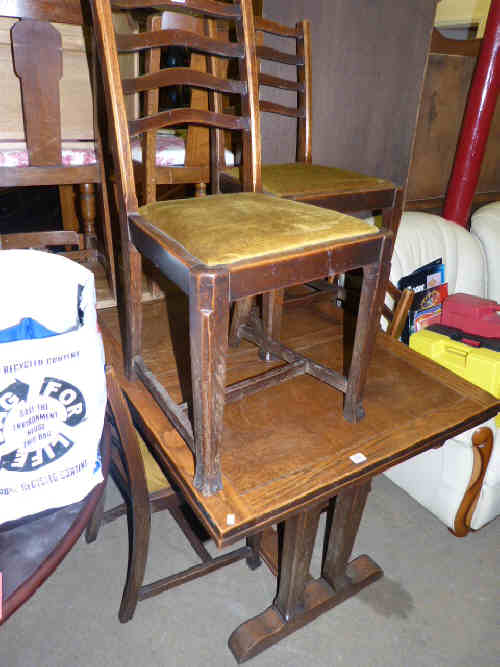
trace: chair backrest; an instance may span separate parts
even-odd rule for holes
[[[414,292],[407,288],[403,290],[399,290],[392,282],[388,281],[386,292],[386,301],[382,304],[381,319],[381,323],[387,334],[396,339],[399,339],[403,331],[414,296]],[[387,324],[384,325],[384,319]]]
[[[26,144],[28,166],[0,166],[0,187],[9,187],[39,185],[57,185],[100,182],[98,165],[67,166],[63,163],[61,143],[61,108],[60,81],[63,75],[62,58],[62,43],[60,31],[49,22],[60,20],[75,24],[82,23],[81,10],[74,2],[70,2],[66,13],[52,6],[56,3],[28,2],[11,2],[1,1],[0,6],[0,17],[19,18],[10,31],[11,37],[12,68],[20,81],[24,136]]]
[[[71,230],[55,230],[57,231],[39,232],[13,233],[0,234],[0,249],[18,249],[29,248],[41,250],[48,250],[51,248],[57,248],[63,246],[75,246],[80,249],[84,247],[84,240],[83,235]]]
[[[210,183],[210,146],[209,129],[191,124],[187,130],[185,140],[185,157],[183,165],[159,167],[164,172],[168,169],[168,178],[158,178],[157,171],[157,132],[153,130],[145,132],[142,138],[142,154],[141,175],[143,200],[147,204],[156,200],[157,184],[166,182],[184,184],[188,183],[205,184]],[[164,29],[190,31],[203,35],[205,27],[202,18],[174,12],[165,12],[161,14],[148,15],[146,22],[146,31],[150,32]],[[151,89],[144,92],[144,110],[147,115],[153,115],[162,109],[162,99],[158,89]],[[160,47],[147,51],[144,60],[144,75],[160,72],[162,55]],[[192,89],[189,98],[189,107],[208,111],[208,94],[206,90]],[[207,69],[206,57],[198,53],[192,51],[189,55],[189,68],[206,73]]]
[[[449,40],[435,29],[433,35],[417,124],[413,154],[408,183],[407,206],[408,210],[430,210],[437,213],[441,210],[450,177],[471,81],[481,43],[481,39],[467,40]],[[498,200],[500,196],[500,164],[498,158],[500,147],[500,108],[497,104],[473,204],[474,208],[483,203]]]
[[[258,93],[253,15],[251,0],[239,0],[232,5],[216,0],[186,0],[182,4],[173,0],[157,3],[138,0],[91,0],[94,27],[101,63],[114,145],[115,166],[119,175],[118,184],[127,211],[132,212],[138,209],[130,149],[130,138],[152,130],[192,123],[212,128],[238,131],[242,132],[243,156],[242,178],[244,190],[261,191],[260,158],[260,120],[258,112]],[[240,78],[236,80],[218,76],[211,72],[200,72],[190,68],[167,68],[147,75],[121,80],[117,57],[117,53],[145,52],[169,46],[184,46],[208,57],[208,70],[212,69],[213,58],[236,58],[240,64]],[[175,108],[148,115],[147,108],[141,117],[127,122],[124,104],[124,95],[153,90],[170,85],[183,85],[208,90],[213,101],[220,94],[235,94],[241,97],[241,115],[237,116],[212,109]],[[136,34],[114,35],[111,7],[116,10],[147,9],[157,12],[159,7],[163,10],[195,12],[207,20],[205,37],[190,30],[167,29]],[[236,42],[225,42],[216,38],[214,22],[208,18],[233,23],[236,28]]]
[[[302,20],[293,27],[289,28],[273,21],[267,20],[260,17],[255,17],[255,26],[257,37],[257,54],[260,67],[259,77],[260,95],[260,112],[268,112],[297,119],[296,161],[310,163],[312,159],[311,131],[312,113],[311,99],[312,95],[311,82],[311,56],[310,21]],[[283,91],[286,98],[287,104],[281,104],[265,100],[265,88],[271,88]],[[267,35],[271,35],[277,38],[287,38],[286,44],[292,48],[282,51],[264,44]],[[262,71],[262,67],[272,69],[279,66],[279,74],[284,69],[293,69],[293,74],[290,78],[286,78]],[[290,92],[296,94],[295,103],[290,105]]]

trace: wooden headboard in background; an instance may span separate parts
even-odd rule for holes
[[[445,38],[434,29],[418,119],[412,162],[409,175],[406,208],[410,210],[425,210],[439,213],[442,208],[452,168],[468,94],[480,46],[480,39],[458,41]],[[477,189],[472,206],[473,210],[490,201],[500,200],[500,108],[497,106],[490,132]]]

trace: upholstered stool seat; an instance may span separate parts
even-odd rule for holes
[[[271,164],[262,166],[262,181],[264,191],[279,197],[301,199],[311,196],[334,192],[338,194],[349,194],[390,189],[394,187],[391,183],[383,179],[368,176],[355,172],[332,167],[300,162],[287,164]],[[226,176],[235,181],[239,181],[239,172],[238,167],[224,170],[222,178]]]
[[[275,253],[291,252],[319,244],[377,233],[377,229],[364,221],[338,212],[258,193],[240,193],[236,195],[216,195],[208,197],[157,202],[142,207],[139,212],[147,221],[179,243],[194,257],[207,266],[213,266],[249,260]]]

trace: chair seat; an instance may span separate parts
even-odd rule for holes
[[[298,163],[263,165],[262,170],[262,181],[264,191],[280,197],[298,197],[330,193],[338,194],[374,191],[389,189],[394,189],[394,185],[387,180],[367,176],[354,172],[331,167],[297,162]],[[234,180],[239,180],[239,171],[237,167],[223,171]]]
[[[95,164],[96,160],[95,147],[93,142],[83,141],[81,142],[76,141],[72,142],[62,142],[62,157],[61,164],[64,166],[81,166]],[[30,165],[28,153],[25,142],[10,142],[0,144],[0,167],[27,167]]]
[[[184,166],[186,150],[185,147],[185,141],[183,137],[169,133],[163,134],[159,132],[156,138],[156,166],[161,167]],[[131,140],[132,157],[135,162],[142,163],[142,148],[141,139],[136,137]],[[232,152],[226,149],[225,154],[226,165],[231,166],[234,164],[234,156]]]
[[[377,233],[377,228],[361,220],[338,212],[264,194],[248,193],[239,193],[230,195],[217,195],[206,197],[157,202],[141,207],[138,212],[149,222],[180,244],[192,255],[207,266],[230,264],[276,253],[289,252],[299,249],[360,236]]]
[[[148,492],[150,494],[167,489],[170,487],[167,479],[142,438],[138,432],[136,431],[143,462]]]

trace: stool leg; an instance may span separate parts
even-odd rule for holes
[[[201,267],[192,270],[189,299],[190,321],[191,370],[193,394],[193,412],[195,452],[195,469],[194,486],[207,496],[214,494],[222,488],[220,465],[220,446],[222,438],[225,394],[226,360],[228,341],[229,315],[229,275],[227,271],[214,271]]]
[[[80,208],[82,217],[85,242],[85,248],[87,249],[96,248],[96,243],[95,223],[96,215],[95,186],[93,183],[86,183],[79,186],[80,200]]]

